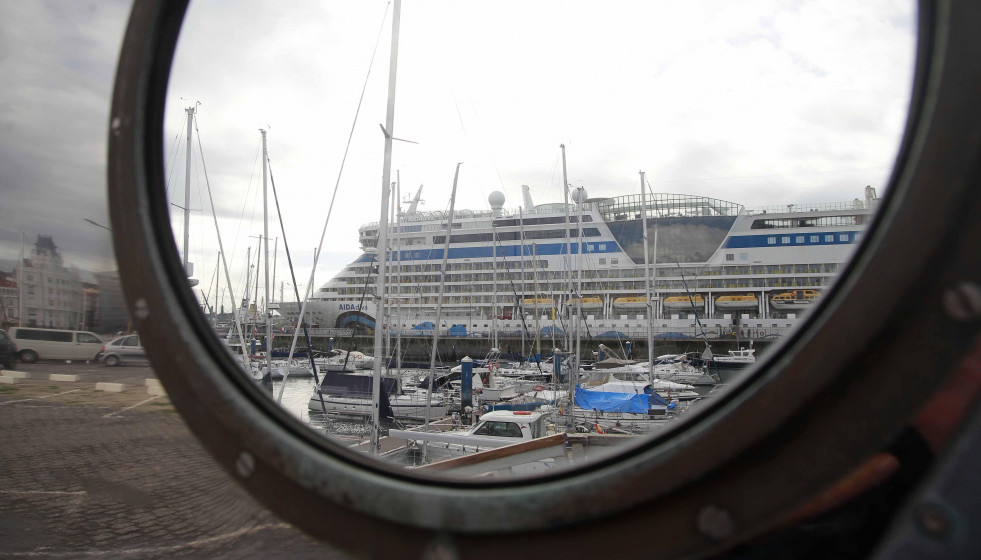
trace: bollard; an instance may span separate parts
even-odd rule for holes
[[[460,416],[464,424],[470,424],[471,419],[471,415],[468,407],[472,408],[473,382],[473,361],[468,355],[461,360],[461,405]]]

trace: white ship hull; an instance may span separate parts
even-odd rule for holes
[[[702,298],[694,303],[702,326],[709,332],[726,333],[733,325],[723,314],[735,310],[747,312],[740,325],[747,337],[782,335],[795,327],[800,318],[783,316],[783,311],[808,309],[811,302],[776,302],[771,298],[788,290],[821,288],[833,282],[873,214],[876,200],[851,203],[750,211],[733,203],[684,195],[662,195],[663,201],[649,201],[649,215],[668,207],[672,225],[661,224],[662,232],[675,228],[674,262],[659,262],[653,272],[655,336],[675,338],[698,335],[689,316],[693,308],[688,298],[664,302],[667,297],[691,293]],[[568,331],[570,306],[555,304],[568,296],[568,257],[563,206],[552,204],[525,210],[523,214],[501,210],[460,212],[456,219],[462,226],[453,230],[446,274],[433,273],[441,266],[446,229],[444,213],[402,213],[400,231],[388,235],[394,249],[388,267],[396,280],[391,286],[385,327],[404,336],[431,337],[437,328],[441,337],[489,336],[494,327],[505,336],[516,336],[527,328],[549,329],[557,334]],[[616,302],[617,298],[642,298],[645,291],[641,228],[635,201],[623,197],[582,204],[583,237],[572,240],[573,257],[581,245],[584,256],[576,259],[584,270],[575,285],[584,298],[583,319],[592,333],[621,332],[629,337],[642,336],[648,323],[645,302]],[[361,227],[362,255],[317,291],[308,305],[307,323],[325,329],[351,329],[368,334],[376,327],[377,310],[370,264],[376,260],[377,223]],[[433,326],[440,280],[445,280],[440,326]],[[761,304],[750,301],[717,301],[721,295],[753,294]],[[297,304],[282,303],[280,313],[296,321]],[[522,323],[521,315],[537,315],[535,327]],[[536,241],[536,258],[530,260],[528,238]],[[367,281],[369,296],[362,298],[361,288]]]

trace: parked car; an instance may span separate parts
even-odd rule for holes
[[[0,367],[7,369],[14,369],[17,352],[17,346],[5,331],[0,330]]]
[[[9,332],[10,337],[17,344],[18,350],[17,356],[19,361],[26,363],[33,363],[40,359],[77,360],[94,360],[104,341],[95,334],[87,331],[80,331],[23,327],[12,327]]]
[[[147,359],[144,347],[142,345],[138,333],[117,338],[106,344],[102,348],[99,354],[99,359],[107,366],[112,367],[121,365],[125,363],[147,363]]]

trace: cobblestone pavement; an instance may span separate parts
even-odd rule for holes
[[[32,374],[75,373],[83,375],[82,382],[66,383],[29,379],[15,385],[0,386],[0,558],[300,558],[346,558],[340,552],[312,539],[258,505],[217,467],[184,425],[165,396],[153,398],[142,389],[152,370],[147,367],[106,368],[100,365],[40,363],[18,365],[17,370]],[[95,381],[125,382],[125,393],[94,392]]]

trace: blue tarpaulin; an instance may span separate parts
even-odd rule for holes
[[[651,395],[643,394],[620,393],[597,391],[590,391],[577,386],[575,396],[575,404],[579,407],[586,410],[595,410],[605,412],[614,412],[648,414],[650,407]]]
[[[596,335],[596,338],[605,339],[612,339],[625,340],[629,337],[624,333],[619,331],[615,331],[611,330]]]

